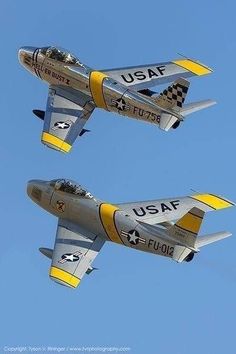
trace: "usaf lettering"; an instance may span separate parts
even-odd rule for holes
[[[174,200],[169,202],[167,203],[169,204],[161,203],[160,202],[160,207],[158,208],[154,205],[148,205],[145,207],[140,207],[137,209],[134,208],[133,211],[136,215],[136,216],[141,217],[145,216],[147,214],[156,214],[160,212],[163,212],[161,213],[168,211],[176,210],[180,202],[180,200]]]
[[[135,79],[140,81],[144,80],[148,78],[151,79],[154,77],[158,77],[164,75],[165,67],[165,66],[161,65],[163,66],[159,66],[151,68],[147,68],[145,71],[139,70],[133,73],[127,73],[126,76],[122,74],[121,76],[123,80],[127,83],[132,83]]]

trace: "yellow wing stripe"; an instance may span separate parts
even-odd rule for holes
[[[200,229],[202,221],[202,217],[198,216],[189,212],[181,218],[175,225],[185,230],[195,234],[197,235]]]
[[[216,210],[226,208],[234,205],[234,203],[232,203],[218,196],[210,194],[201,194],[197,195],[193,195],[192,198],[201,202],[207,205]]]
[[[69,285],[74,288],[78,286],[80,282],[80,279],[73,275],[63,270],[53,266],[50,269],[50,274],[49,272],[50,277],[52,277]]]
[[[41,139],[42,143],[49,144],[64,152],[69,152],[72,146],[66,142],[59,138],[49,133],[43,131]]]
[[[115,223],[115,218],[114,220],[115,212],[120,209],[110,204],[109,204],[104,203],[100,205],[99,214],[100,212],[100,218],[104,229],[107,235],[111,241],[121,244],[123,244],[123,243],[118,233]]]
[[[107,110],[107,108],[104,97],[103,92],[103,82],[106,77],[108,76],[104,74],[104,73],[96,71],[92,71],[90,74],[89,85],[90,85],[90,89],[92,96],[93,99],[97,107],[102,108]]]
[[[203,75],[208,74],[212,72],[212,69],[209,68],[197,62],[193,61],[189,59],[180,59],[172,62],[175,63],[175,64],[195,74],[200,76]]]

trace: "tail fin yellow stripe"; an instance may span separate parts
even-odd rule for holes
[[[101,72],[96,71],[92,71],[90,74],[89,84],[90,86],[90,90],[94,101],[97,106],[97,107],[102,108],[107,110],[107,108],[104,97],[103,92],[103,82],[107,75],[106,75]]]
[[[107,235],[111,241],[121,244],[123,244],[116,227],[114,218],[115,214],[116,211],[119,210],[118,208],[110,204],[109,204],[104,203],[100,205],[99,214],[100,212],[100,218],[104,229]]]
[[[197,62],[193,61],[189,59],[180,59],[172,62],[179,66],[180,66],[189,71],[199,76],[211,73],[212,71],[211,69]]]
[[[218,196],[210,194],[200,194],[198,195],[193,195],[192,198],[201,202],[207,205],[216,210],[226,208],[231,206],[235,204],[222,198]]]
[[[198,214],[195,212],[189,212],[183,216],[175,225],[186,231],[190,232],[197,235],[199,232],[201,225],[204,213],[202,211],[202,215]]]
[[[78,286],[80,282],[80,279],[73,275],[63,270],[53,266],[50,269],[50,274],[49,272],[50,277],[55,278],[55,280],[58,280],[65,283],[70,286],[74,288]]]

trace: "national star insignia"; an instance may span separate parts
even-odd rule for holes
[[[120,98],[115,101],[115,105],[117,109],[122,111],[125,110],[126,106],[126,103],[124,99],[122,98]]]
[[[80,259],[79,255],[82,253],[78,251],[79,252],[72,253],[74,254],[70,253],[64,254],[61,256],[61,260],[60,260],[57,262],[64,264],[62,263],[69,262],[74,262],[79,260]]]
[[[127,236],[129,242],[132,244],[137,244],[139,241],[139,233],[137,231],[133,230],[131,231],[129,231],[128,236],[128,238]]]
[[[55,130],[56,129],[68,129],[70,127],[71,123],[72,122],[68,122],[58,121],[59,122],[55,122],[54,125],[53,129]]]
[[[138,243],[146,244],[146,240],[144,238],[140,237],[139,232],[135,230],[131,230],[127,232],[123,231],[121,231],[121,235],[126,237],[130,244],[135,245],[140,244]]]

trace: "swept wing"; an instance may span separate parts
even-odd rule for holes
[[[165,62],[153,64],[112,69],[106,69],[101,71],[114,79],[119,82],[134,89],[138,90],[142,90],[158,85],[175,81],[178,77],[187,78],[194,76],[200,76],[211,73],[212,69],[194,60],[190,59],[180,59],[169,62]]]
[[[191,196],[163,199],[130,203],[118,204],[119,208],[123,210],[129,214],[137,220],[145,222],[151,224],[157,224],[161,223],[165,227],[170,223],[180,218],[190,210],[194,207],[196,207],[206,212],[230,207],[236,204],[220,196],[212,194],[196,194]]]
[[[82,229],[77,225],[62,219],[59,219],[54,249],[52,253],[52,261],[49,273],[51,279],[61,284],[75,289],[79,284],[85,273],[91,269],[91,265],[93,261],[102,247],[105,241],[98,236],[90,233],[86,230]]]
[[[41,139],[44,144],[51,148],[64,152],[69,152],[75,139],[83,132],[83,128],[95,107],[91,101],[91,97],[77,91],[72,90],[74,89],[57,86],[50,86],[44,121],[43,131]]]

